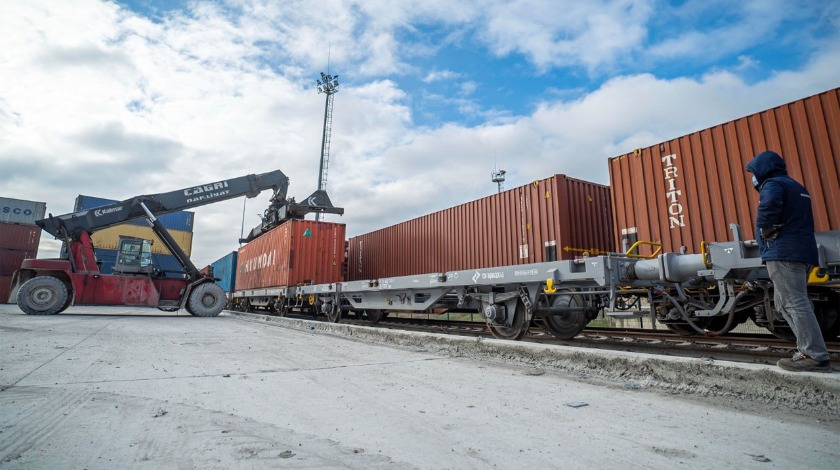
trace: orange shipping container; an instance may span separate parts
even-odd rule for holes
[[[611,250],[614,245],[609,190],[606,186],[558,175],[356,237],[349,239],[348,279],[357,280],[543,262],[562,259],[571,259],[588,251],[592,254]]]
[[[619,243],[640,240],[662,242],[664,251],[678,251],[684,245],[690,253],[698,253],[702,241],[732,241],[730,223],[740,224],[744,239],[753,239],[758,196],[745,169],[746,164],[759,152],[772,149],[784,157],[789,176],[803,183],[811,194],[817,232],[840,228],[840,103],[840,88],[819,94],[635,151],[609,160],[616,235]]]
[[[275,228],[240,248],[237,264],[236,291],[314,283],[317,284],[338,282],[342,280],[342,267],[345,257],[345,224],[340,224],[307,220],[291,220]]]

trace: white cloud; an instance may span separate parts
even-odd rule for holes
[[[505,55],[517,52],[527,56],[539,69],[544,70],[554,66],[571,66],[582,65],[591,72],[610,66],[623,56],[628,55],[642,45],[647,33],[645,25],[653,10],[653,2],[648,0],[619,0],[621,1],[563,2],[545,2],[533,1],[499,2],[488,5],[486,12],[487,29],[480,34],[496,54]]]
[[[423,78],[423,82],[430,83],[440,81],[452,80],[460,77],[462,74],[449,70],[432,70]]]
[[[474,98],[475,87],[467,83],[461,96],[440,98],[487,122],[474,128],[451,123],[432,129],[413,124],[411,97],[391,78],[411,68],[409,44],[399,42],[400,32],[412,29],[412,22],[439,22],[448,33],[474,27],[495,54],[523,54],[540,68],[574,65],[589,71],[605,69],[644,44],[651,2],[556,3],[552,2],[424,2],[415,8],[392,2],[246,2],[226,10],[208,3],[153,23],[111,4],[91,0],[75,2],[18,2],[0,21],[0,195],[47,201],[50,213],[69,213],[77,193],[117,198],[175,189],[234,176],[280,169],[291,178],[290,195],[301,199],[316,188],[324,97],[315,93],[313,70],[326,70],[326,50],[332,47],[333,71],[354,78],[336,95],[328,189],[334,203],[347,209],[345,217],[327,216],[346,223],[352,236],[496,192],[489,175],[495,164],[508,171],[508,189],[556,173],[607,183],[607,158],[837,86],[838,43],[828,44],[803,69],[779,72],[758,83],[747,83],[725,69],[697,78],[663,79],[651,74],[617,75],[586,95],[558,93],[546,99],[530,116],[512,116],[501,109],[490,116]],[[196,208],[195,264],[204,265],[236,248],[242,222],[242,200]],[[245,205],[246,231],[257,223],[269,196],[265,194]],[[456,78],[454,70],[436,69],[424,76],[427,82]]]
[[[477,90],[478,86],[477,82],[471,81],[466,81],[459,84],[459,91],[462,96],[467,96],[473,94]]]

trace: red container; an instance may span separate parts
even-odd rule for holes
[[[784,158],[790,176],[805,185],[811,195],[816,231],[840,229],[840,100],[840,88],[829,91],[635,151],[629,154],[610,159],[609,164],[617,241],[641,240],[661,242],[665,251],[677,251],[685,245],[688,252],[699,253],[701,241],[732,241],[730,223],[740,224],[744,239],[753,239],[758,195],[751,183],[751,175],[745,171],[746,164],[757,154],[765,150],[774,150]]]
[[[26,259],[32,259],[36,258],[37,250],[18,250],[0,249],[0,276],[9,276],[19,269],[23,260]]]
[[[594,254],[611,250],[614,246],[609,187],[558,175],[549,178],[356,237],[349,239],[348,279],[356,280],[532,263],[573,258],[586,252]]]
[[[277,227],[240,248],[237,262],[236,291],[262,288],[338,282],[342,280],[342,265],[345,259],[345,224],[340,224],[307,220],[291,220]]]
[[[41,230],[38,226],[7,223],[0,223],[0,249],[5,249],[37,251],[41,234]]]
[[[12,276],[0,276],[0,303],[8,303],[11,286]]]

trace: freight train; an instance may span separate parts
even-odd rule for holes
[[[245,276],[258,274],[261,280],[247,284],[248,288],[231,287],[229,308],[283,315],[291,311],[325,315],[330,321],[339,322],[343,315],[352,314],[376,322],[389,312],[479,312],[494,336],[506,339],[522,339],[531,323],[539,323],[556,336],[567,340],[579,334],[588,322],[600,315],[623,318],[649,316],[679,335],[721,335],[749,319],[781,338],[794,339],[791,329],[773,306],[772,285],[761,261],[755,240],[742,240],[739,227],[733,223],[732,242],[706,243],[702,254],[690,254],[658,251],[651,257],[631,253],[646,242],[639,242],[625,253],[585,254],[572,259],[361,280],[345,281],[335,267],[341,265],[343,240],[336,237],[327,245],[311,244],[319,250],[298,269],[289,260],[295,257],[267,242],[259,252],[247,245],[240,250],[237,271],[226,271],[237,276],[236,284]],[[837,338],[840,322],[840,230],[816,234],[821,258],[812,275],[809,292],[826,339]],[[319,232],[338,234],[345,230],[342,224],[294,221],[276,228],[278,239],[306,241],[306,225],[316,225]],[[274,237],[271,231],[266,234],[266,241]],[[229,276],[221,283],[231,285]]]
[[[778,149],[785,156],[791,176],[805,183],[813,198],[821,261],[809,280],[809,292],[825,338],[837,338],[840,327],[840,209],[835,203],[840,193],[840,130],[836,116],[840,115],[840,89],[836,89],[610,159],[610,187],[560,175],[343,241],[343,224],[303,221],[287,222],[242,247],[235,270],[236,280],[228,279],[230,308],[263,311],[283,315],[292,310],[323,314],[333,322],[350,313],[376,322],[389,312],[479,312],[495,337],[521,339],[534,322],[561,338],[573,338],[597,315],[625,318],[647,316],[681,335],[721,335],[749,319],[781,338],[794,339],[790,328],[773,305],[772,285],[759,256],[757,243],[742,234],[752,234],[757,197],[743,169],[752,156],[767,148]]]

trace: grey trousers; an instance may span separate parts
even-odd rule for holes
[[[782,261],[767,261],[766,263],[769,275],[774,285],[774,298],[776,310],[780,312],[791,328],[796,337],[796,341],[798,349],[812,359],[819,361],[828,360],[830,357],[817,320],[810,301],[807,296],[807,282],[809,267],[806,263]]]

